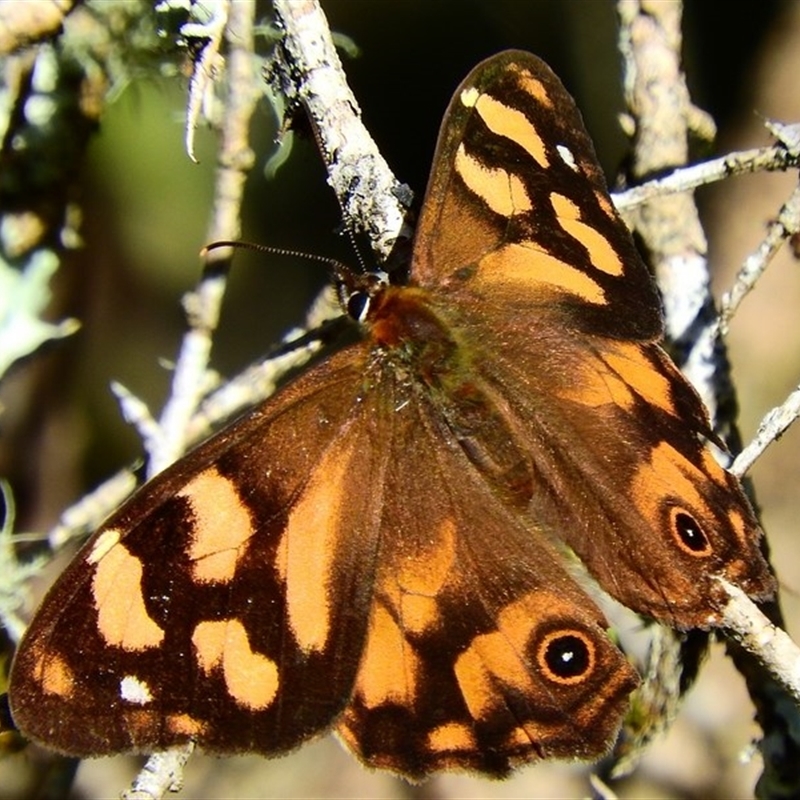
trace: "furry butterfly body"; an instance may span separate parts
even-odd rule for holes
[[[472,769],[495,776],[537,758],[596,758],[609,748],[639,678],[607,636],[603,613],[575,578],[573,552],[607,592],[641,614],[680,628],[711,627],[720,621],[721,575],[755,597],[770,596],[774,581],[759,551],[759,527],[737,482],[716,464],[706,444],[714,438],[700,401],[660,348],[661,324],[657,294],[613,206],[575,104],[546,65],[530,54],[509,51],[480,64],[459,87],[445,117],[406,281],[343,275],[343,294],[359,308],[363,338],[325,360],[150,482],[94,535],[45,599],[20,646],[10,678],[13,716],[24,733],[51,748],[80,756],[163,749],[191,738],[210,751],[280,753],[333,728],[363,762],[417,778],[439,769]]]

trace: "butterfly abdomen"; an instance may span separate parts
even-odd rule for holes
[[[442,315],[429,291],[413,287],[388,287],[374,301],[374,308],[368,319],[373,340],[388,355],[389,369],[395,370],[400,365],[407,378],[430,405],[431,418],[452,446],[462,451],[484,479],[500,493],[506,502],[521,510],[528,504],[532,491],[532,477],[529,460],[519,439],[508,424],[498,403],[503,401],[493,395],[475,369],[474,362],[479,343],[470,340],[460,328]]]

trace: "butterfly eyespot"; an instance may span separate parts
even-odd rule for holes
[[[545,635],[538,649],[538,661],[546,678],[552,682],[567,685],[581,683],[593,672],[595,665],[595,647],[591,640],[585,633],[575,630],[562,630]]]
[[[705,557],[710,555],[713,551],[709,538],[698,521],[685,511],[675,510],[672,515],[671,526],[676,542],[683,551],[694,557]]]

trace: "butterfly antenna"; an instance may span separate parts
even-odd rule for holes
[[[358,245],[354,231],[346,217],[344,210],[340,201],[339,205],[343,215],[343,224],[352,248],[354,252],[362,273],[369,271]]]
[[[360,269],[363,274],[369,271],[358,245],[355,233],[350,223],[350,219],[346,211],[338,192],[334,192],[342,217],[342,224],[346,232]],[[324,145],[317,122],[316,122],[306,106],[306,116],[319,153],[325,163],[326,169],[330,166],[325,157],[325,150]]]
[[[200,257],[205,257],[210,251],[225,247],[242,249],[282,256],[300,258],[324,264],[332,269],[336,275],[350,271],[346,265],[335,259],[305,252],[265,245],[244,241],[218,240],[203,247],[200,252]]]

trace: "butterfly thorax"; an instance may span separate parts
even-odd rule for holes
[[[397,359],[428,385],[433,387],[442,383],[449,383],[452,375],[468,368],[465,363],[466,349],[458,343],[455,333],[432,303],[430,293],[416,287],[385,286],[383,290],[373,298],[366,322],[370,337],[376,346],[388,354],[393,359]]]

